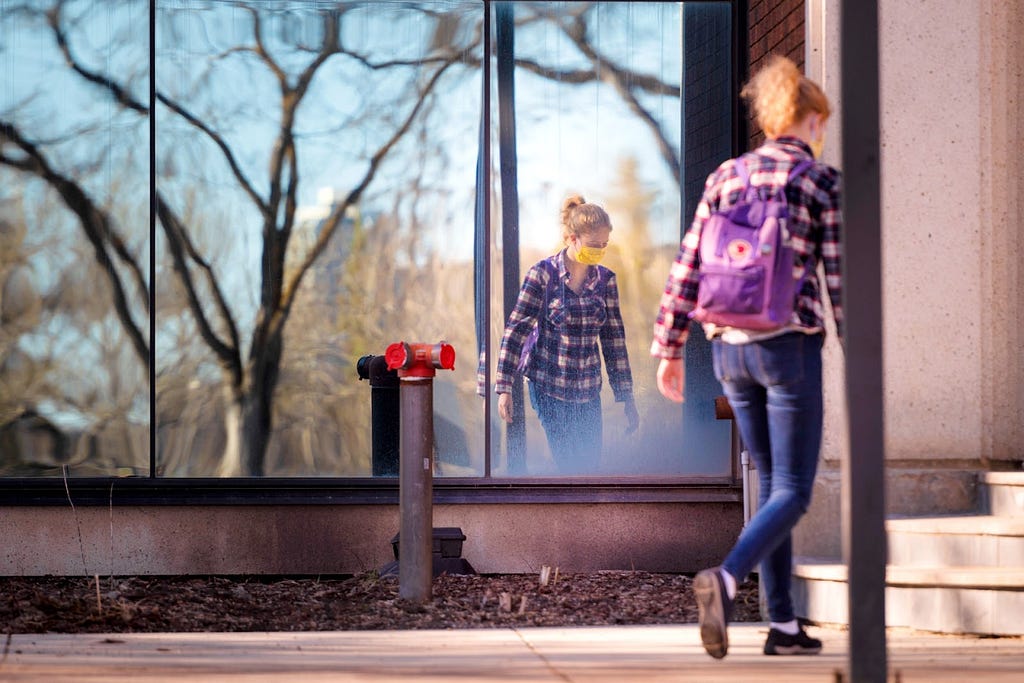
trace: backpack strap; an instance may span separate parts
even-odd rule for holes
[[[755,201],[758,197],[758,188],[751,183],[750,173],[743,158],[744,154],[735,158],[734,165],[738,178],[742,181],[743,185],[740,196],[742,200],[748,202]]]
[[[813,165],[813,161],[805,159],[794,166],[787,178],[787,185],[802,174]]]
[[[749,172],[741,156],[735,158],[735,167],[738,177],[743,182],[744,191],[750,187],[750,181]]]
[[[544,288],[544,293],[540,319],[546,319],[548,305],[558,283],[559,277],[559,267],[546,258],[540,262],[540,267],[547,273],[548,278]]]
[[[558,283],[559,277],[559,269],[556,263],[552,263],[549,257],[542,260],[543,265],[542,267],[548,274],[548,280],[545,289],[545,304],[550,297],[551,292]]]
[[[735,167],[738,177],[743,183],[743,196],[749,200],[757,197],[757,189],[751,185],[750,179],[750,175],[742,156],[735,158]],[[814,161],[805,159],[794,166],[787,177],[786,183],[787,187],[793,180],[801,175],[813,166]]]

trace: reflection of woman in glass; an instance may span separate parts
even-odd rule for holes
[[[566,247],[557,254],[537,262],[528,272],[505,329],[498,359],[495,389],[499,396],[498,406],[500,417],[510,424],[513,419],[512,384],[524,357],[522,371],[529,380],[529,396],[544,429],[553,458],[562,474],[592,470],[598,463],[602,445],[601,392],[602,378],[599,344],[616,402],[623,402],[630,434],[638,428],[639,418],[633,397],[632,382],[615,274],[599,264],[605,253],[612,227],[606,211],[575,194],[565,200],[562,210],[562,234]]]

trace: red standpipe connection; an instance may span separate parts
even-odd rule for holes
[[[394,369],[398,371],[399,378],[411,378],[418,377],[422,378],[435,377],[435,369],[454,369],[455,351],[451,345],[444,342],[433,344],[397,342],[388,346],[385,352],[385,358],[389,369]]]

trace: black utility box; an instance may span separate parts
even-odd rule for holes
[[[476,574],[475,570],[469,562],[461,557],[463,543],[467,538],[460,527],[433,527],[432,532],[432,572],[434,577],[444,574]],[[380,571],[381,576],[394,576],[398,574],[400,538],[400,534],[396,533],[391,542],[395,560],[384,566]]]
[[[443,558],[456,558],[461,557],[463,543],[467,538],[459,527],[434,527],[432,531],[432,554],[439,555]],[[391,542],[395,559],[399,561],[399,544],[400,534],[396,533]]]

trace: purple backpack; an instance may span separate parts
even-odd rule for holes
[[[772,330],[787,325],[794,311],[796,296],[805,278],[803,269],[796,270],[795,256],[786,224],[789,214],[784,185],[775,195],[765,198],[750,182],[749,173],[741,157],[735,160],[736,170],[745,188],[737,203],[719,212],[713,213],[703,228],[699,244],[700,269],[696,308],[689,315],[700,322],[752,330]],[[794,166],[787,179],[787,185],[812,165],[812,161],[804,161]]]
[[[553,266],[547,258],[537,264],[542,269],[548,271],[548,279],[545,287],[543,301],[540,313],[530,333],[524,341],[517,367],[517,373],[524,374],[529,365],[533,350],[538,342],[541,324],[541,319],[547,315],[548,306],[552,291],[558,278],[557,268],[552,271]]]

